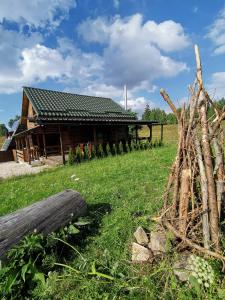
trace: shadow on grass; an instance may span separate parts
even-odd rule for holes
[[[99,230],[102,222],[102,218],[107,214],[111,213],[111,205],[107,203],[101,203],[99,204],[92,204],[88,205],[87,214],[85,215],[85,219],[91,220],[89,224],[82,226],[84,225],[76,225],[80,232],[74,235],[69,236],[67,240],[66,240],[69,244],[79,248],[79,252],[85,249],[88,245],[90,241],[90,239],[99,234]],[[62,244],[60,248],[59,247],[60,253],[58,253],[60,258],[68,259],[70,260],[71,259],[71,255],[73,251],[67,246]]]

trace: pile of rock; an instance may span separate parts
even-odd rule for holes
[[[137,241],[132,243],[132,262],[147,262],[147,261],[151,262],[154,258],[157,255],[161,255],[166,252],[166,244],[167,240],[165,231],[160,227],[159,226],[154,230],[147,234],[143,228],[139,226],[134,233],[134,236],[136,240]]]

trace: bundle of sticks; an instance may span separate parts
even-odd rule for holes
[[[182,110],[177,110],[167,93],[163,89],[159,90],[163,98],[168,104],[177,118],[178,124],[178,143],[177,154],[170,173],[164,197],[164,207],[161,216],[157,219],[160,223],[174,234],[176,238],[186,245],[204,253],[225,261],[225,257],[221,253],[221,210],[224,194],[224,134],[222,125],[222,121],[225,117],[225,113],[224,109],[220,110],[211,99],[204,86],[202,78],[202,66],[198,46],[195,44],[196,67],[197,67],[195,83],[189,87],[189,102],[187,106],[183,105]],[[210,117],[207,116],[207,112],[210,107],[213,107],[214,115]]]

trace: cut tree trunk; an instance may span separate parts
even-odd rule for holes
[[[84,215],[87,209],[87,205],[85,201],[78,192],[71,190],[66,190],[59,193],[15,212],[0,218],[0,258],[9,249],[16,244],[26,235],[30,233],[41,233],[46,235],[66,225],[72,220]]]

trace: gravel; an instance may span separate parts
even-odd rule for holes
[[[35,174],[40,172],[48,167],[47,165],[35,167],[31,167],[29,164],[25,163],[17,163],[13,161],[12,162],[8,162],[0,163],[0,179],[3,179],[15,176],[17,176],[29,174]]]

